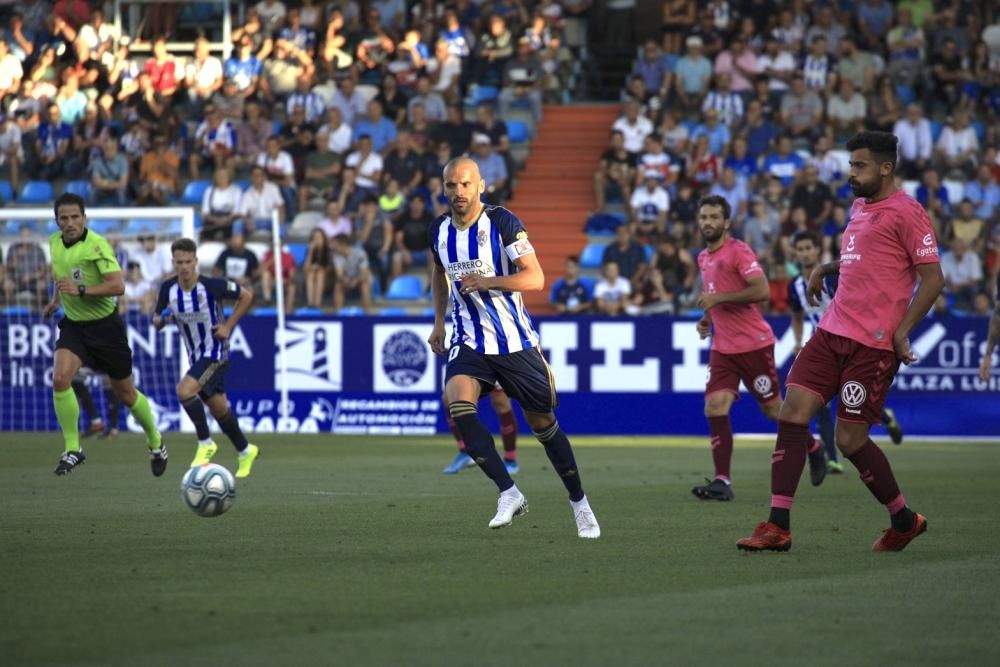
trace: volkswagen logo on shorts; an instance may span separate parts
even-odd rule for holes
[[[419,381],[427,371],[428,365],[428,355],[424,341],[413,332],[404,330],[393,334],[385,342],[382,349],[382,364],[384,372],[393,384],[402,387],[408,387]]]
[[[759,395],[766,396],[771,392],[772,386],[771,379],[765,375],[760,375],[754,379],[753,383],[754,389]]]
[[[855,381],[849,381],[843,385],[841,392],[841,401],[847,407],[856,408],[862,405],[866,399],[866,390],[863,385]]]

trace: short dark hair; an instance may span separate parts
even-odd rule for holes
[[[822,247],[820,238],[818,234],[810,230],[803,230],[796,233],[793,238],[793,245],[794,245],[801,241],[810,241],[817,247]]]
[[[343,245],[351,245],[351,237],[345,233],[341,233],[334,236],[334,242]]]
[[[896,166],[898,138],[890,132],[872,131],[862,131],[850,139],[846,145],[847,150],[852,152],[863,149],[869,149],[875,159],[879,162],[891,162],[894,171]]]
[[[731,213],[731,207],[728,201],[723,197],[719,195],[709,195],[699,198],[697,209],[699,210],[704,206],[717,206],[722,208],[724,220],[729,220]]]
[[[85,201],[80,195],[69,192],[64,192],[57,197],[54,203],[54,214],[58,220],[58,211],[61,206],[68,205],[74,205],[78,206],[81,213],[85,215]]]
[[[579,264],[580,260],[578,255],[570,255],[566,257],[567,261],[569,261],[573,262],[575,264]]]
[[[171,255],[178,251],[185,252],[196,253],[197,249],[197,245],[192,239],[186,238],[181,238],[174,241],[171,245]]]

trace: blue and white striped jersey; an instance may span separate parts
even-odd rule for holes
[[[817,326],[830,305],[838,285],[838,273],[825,275],[819,306],[811,306],[807,295],[808,279],[801,274],[789,283],[789,305],[791,310],[796,313],[804,313],[806,319],[812,323],[814,328]]]
[[[474,272],[487,277],[508,275],[518,272],[514,260],[535,253],[521,221],[506,208],[486,205],[477,221],[464,230],[457,230],[448,214],[440,216],[429,226],[430,245],[435,261],[445,272],[451,282],[452,318],[453,329],[451,345],[465,344],[483,354],[507,354],[538,346],[538,336],[524,305],[522,294],[515,291],[489,290],[463,296],[459,276]]]
[[[162,314],[164,310],[169,308],[184,341],[192,365],[200,359],[226,360],[228,356],[228,341],[224,342],[214,338],[212,331],[214,326],[223,322],[223,300],[233,300],[238,299],[241,287],[234,281],[200,276],[192,290],[186,292],[180,285],[177,277],[172,277],[161,284],[155,313]]]

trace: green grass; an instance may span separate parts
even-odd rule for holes
[[[600,541],[579,540],[564,492],[537,443],[522,437],[520,485],[530,500],[531,512],[500,532],[486,529],[496,505],[492,485],[475,469],[450,478],[439,472],[455,452],[444,440],[261,436],[262,455],[251,478],[240,481],[235,505],[223,518],[201,519],[183,507],[177,484],[194,450],[189,436],[171,438],[171,465],[164,479],[151,478],[144,448],[135,436],[87,445],[88,464],[65,479],[51,475],[60,449],[53,436],[4,434],[0,439],[0,664],[13,666],[50,664],[133,665],[566,665],[761,664],[776,665],[999,664],[1000,650],[992,633],[1000,626],[997,518],[1000,445],[983,443],[909,444],[888,450],[909,502],[929,517],[930,531],[901,554],[872,554],[869,548],[888,520],[852,472],[814,489],[804,479],[793,518],[795,545],[789,554],[741,554],[733,544],[766,515],[770,443],[737,443],[735,502],[699,503],[688,491],[711,467],[706,441],[578,439],[578,463],[604,533]],[[216,461],[233,468],[234,454],[222,445]]]

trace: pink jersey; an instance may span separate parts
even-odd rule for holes
[[[736,354],[757,350],[774,344],[773,331],[764,319],[757,304],[724,303],[713,307],[709,312],[713,324],[712,349],[725,354]],[[708,293],[725,293],[739,291],[749,286],[748,279],[754,276],[763,275],[763,271],[754,252],[746,243],[729,237],[721,247],[714,251],[705,250],[698,255],[698,263],[702,276],[704,290]]]
[[[874,203],[867,203],[860,197],[852,204],[850,221],[844,232],[841,253],[838,287],[830,307],[819,324],[820,328],[876,349],[893,350],[892,338],[903,317],[912,297],[917,278],[916,265],[939,262],[937,240],[930,220],[925,210],[901,189],[885,199]]]

